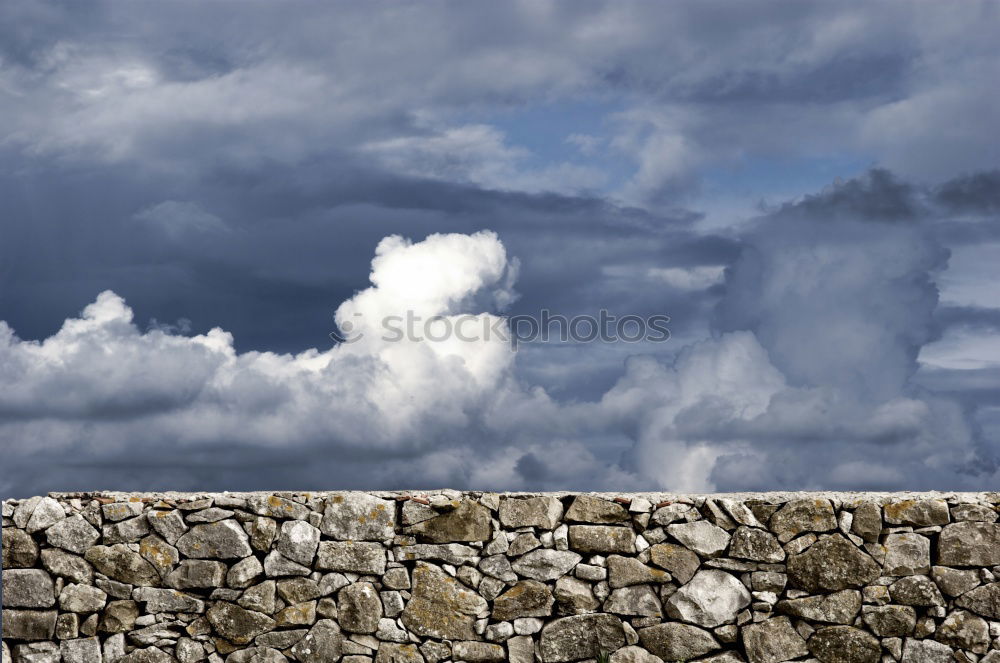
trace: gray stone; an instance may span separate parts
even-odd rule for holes
[[[169,574],[180,560],[179,551],[157,535],[150,535],[140,541],[139,550],[140,555],[154,567],[161,578]]]
[[[83,554],[92,546],[96,544],[100,537],[100,533],[78,514],[64,519],[49,528],[45,532],[47,542],[51,546],[59,548],[78,554]]]
[[[311,566],[315,557],[320,538],[320,530],[304,521],[294,520],[283,522],[275,547],[285,558],[306,566]]]
[[[269,577],[296,576],[308,576],[311,572],[310,568],[288,559],[276,551],[272,551],[265,558],[263,563],[265,574]]]
[[[213,523],[196,525],[178,539],[176,543],[177,549],[187,557],[197,559],[241,559],[251,555],[253,551],[249,543],[248,536],[235,520],[223,520]]]
[[[115,502],[108,504],[102,504],[101,509],[104,519],[109,521],[116,522],[124,520],[138,516],[142,514],[145,505],[141,502]]]
[[[948,567],[934,566],[931,570],[931,577],[945,595],[956,597],[978,586],[981,582],[978,571],[974,569],[953,569]]]
[[[728,556],[740,559],[746,559],[768,563],[779,563],[784,561],[786,554],[775,537],[771,533],[764,530],[745,526],[740,526],[733,534]]]
[[[506,642],[509,663],[534,663],[534,642],[532,638],[527,636],[518,636],[510,639]]]
[[[666,527],[668,533],[685,547],[703,557],[713,558],[722,556],[729,544],[731,537],[725,530],[705,520],[701,520],[688,523],[671,524]]]
[[[662,663],[662,659],[656,656],[639,646],[632,645],[621,648],[611,655],[610,659],[610,663]]]
[[[234,652],[226,659],[226,663],[288,663],[288,659],[279,651],[273,648],[261,646],[258,646]]]
[[[868,542],[877,542],[879,538],[882,528],[882,512],[878,505],[870,502],[867,502],[860,505],[854,510],[851,528],[851,532]]]
[[[674,544],[664,543],[652,546],[649,550],[650,561],[654,564],[668,570],[677,581],[683,584],[689,582],[700,566],[700,558],[694,553],[682,546]]]
[[[565,516],[566,521],[572,521],[599,524],[612,524],[624,522],[629,519],[627,510],[621,505],[605,499],[588,495],[578,495],[574,499]]]
[[[394,552],[397,561],[413,561],[428,560],[439,561],[455,565],[460,565],[479,555],[475,548],[461,544],[453,543],[440,545],[430,544],[420,544],[395,547]]]
[[[59,604],[61,611],[85,614],[97,612],[105,607],[107,600],[107,594],[99,588],[86,585],[70,584],[65,586],[59,596]]]
[[[323,534],[337,540],[372,541],[390,540],[395,535],[396,514],[394,502],[368,495],[356,493],[331,496],[327,501],[320,528]]]
[[[955,603],[958,606],[994,620],[1000,620],[1000,582],[995,582],[969,591],[958,598]]]
[[[488,508],[470,499],[463,499],[458,502],[453,509],[435,517],[406,528],[407,533],[416,535],[421,541],[439,544],[461,542],[479,542],[491,540],[492,534],[492,516]]]
[[[937,606],[944,605],[945,601],[939,590],[932,580],[926,576],[907,576],[890,585],[889,590],[893,602],[903,605],[918,606]]]
[[[178,567],[168,574],[164,580],[166,586],[176,589],[209,589],[223,586],[227,571],[226,565],[222,562],[206,560],[183,560]]]
[[[916,610],[911,606],[887,605],[870,608],[863,616],[864,622],[874,634],[880,637],[902,637],[912,634],[916,624]]]
[[[3,527],[2,534],[2,569],[23,568],[30,568],[35,565],[39,554],[39,548],[31,536],[25,530],[9,527]]]
[[[543,628],[540,638],[540,652],[545,663],[561,663],[597,657],[599,653],[615,651],[626,644],[624,630],[620,619],[612,615],[602,614],[591,614],[566,617],[554,620]]]
[[[256,551],[266,552],[270,550],[273,543],[277,536],[278,528],[277,522],[271,518],[261,517],[257,517],[250,528],[251,545]]]
[[[917,527],[925,527],[948,524],[950,520],[948,505],[944,500],[929,499],[925,500],[904,500],[884,505],[884,519],[886,523],[897,525],[905,525]]]
[[[322,590],[318,582],[309,578],[293,578],[278,581],[276,586],[278,594],[285,601],[292,604],[305,602],[320,598],[323,594]]]
[[[848,625],[853,623],[862,605],[861,593],[855,590],[843,590],[831,594],[779,601],[775,607],[778,612],[803,619],[827,623]]]
[[[147,520],[154,531],[166,541],[172,545],[176,545],[177,540],[189,530],[183,518],[177,510],[171,510],[167,511],[159,510],[154,510],[147,513]]]
[[[134,650],[117,661],[116,663],[176,663],[174,658],[157,647],[146,647],[148,648]]]
[[[272,630],[275,626],[275,621],[265,614],[247,610],[233,603],[220,601],[213,604],[208,610],[206,616],[214,631],[227,640],[237,645],[246,645],[259,635]]]
[[[478,568],[483,574],[500,580],[506,583],[513,583],[518,580],[518,576],[513,570],[510,562],[506,556],[502,555],[493,555],[482,560],[478,566]]]
[[[949,615],[938,627],[934,635],[935,639],[950,646],[970,651],[981,655],[987,653],[990,643],[989,625],[984,619],[969,612],[958,610]]]
[[[954,663],[952,648],[944,644],[931,640],[919,640],[912,638],[907,638],[904,646],[902,659],[903,663]]]
[[[561,551],[550,549],[539,549],[524,555],[516,560],[512,565],[513,570],[521,576],[544,582],[554,580],[568,574],[582,559],[581,555],[571,551]]]
[[[194,512],[186,517],[187,522],[192,523],[210,523],[215,522],[229,518],[236,514],[232,511],[215,507],[211,507],[203,510]]]
[[[6,603],[2,613],[2,638],[6,640],[51,640],[54,635],[58,612],[54,611],[45,611],[6,609]]]
[[[852,588],[859,588],[868,584],[879,575],[880,567],[872,558],[839,534],[823,537],[803,553],[793,555],[788,559],[787,566],[788,577],[793,586],[812,592],[829,592]]]
[[[47,572],[37,569],[5,569],[2,574],[3,607],[46,608],[54,606],[56,601],[54,583]]]
[[[500,645],[492,643],[469,641],[453,642],[453,656],[455,660],[466,661],[469,663],[501,663],[506,660],[504,648]]]
[[[133,551],[125,544],[117,544],[113,546],[96,546],[86,550],[85,559],[100,572],[112,579],[127,584],[143,587],[158,586],[160,582],[160,576],[154,567],[138,553]]]
[[[290,605],[279,611],[274,617],[276,624],[276,628],[287,628],[291,626],[311,626],[316,620],[316,613],[317,601],[309,601],[307,602]]]
[[[558,604],[558,613],[571,615],[596,612],[601,604],[594,595],[590,584],[573,577],[562,577],[557,582],[555,587],[554,596]]]
[[[631,529],[627,527],[599,525],[573,525],[568,528],[569,546],[572,550],[585,553],[598,553],[602,554],[613,553],[623,553],[627,554],[635,552],[635,535]]]
[[[667,614],[673,618],[708,628],[713,628],[722,624],[735,622],[738,613],[751,603],[751,594],[739,579],[721,570],[700,570],[691,580],[672,595],[667,601],[665,607]]]
[[[937,563],[943,566],[989,566],[1000,565],[1000,523],[961,522],[945,526],[938,538],[937,555]]]
[[[883,574],[888,575],[900,576],[911,575],[921,575],[929,573],[931,567],[930,550],[930,541],[927,537],[913,533],[896,533],[887,535],[884,544],[886,548],[886,556],[883,565]]]
[[[604,611],[614,614],[626,616],[657,617],[662,617],[662,608],[656,593],[650,585],[633,585],[613,590],[603,606]]]
[[[837,529],[837,522],[832,505],[828,499],[801,499],[789,501],[772,516],[769,523],[770,530],[776,534],[781,543],[785,543],[806,532],[824,532]]]
[[[230,567],[226,575],[226,582],[227,586],[237,589],[245,589],[255,582],[258,578],[264,574],[264,568],[260,561],[255,557],[251,556],[239,561]]]
[[[383,575],[382,580],[383,585],[388,588],[398,590],[409,589],[411,585],[407,569],[399,567],[386,569]]]
[[[458,640],[475,640],[474,622],[477,617],[489,609],[485,600],[437,567],[423,562],[418,562],[413,572],[413,585],[412,596],[402,614],[403,624],[413,633],[419,636]]]
[[[997,511],[992,507],[986,505],[976,504],[960,504],[950,508],[952,520],[957,522],[966,521],[989,522],[995,522],[998,517]]]
[[[424,659],[416,645],[412,644],[404,644],[398,643],[382,642],[378,646],[375,663],[424,663]]]
[[[72,582],[92,585],[94,577],[93,567],[83,558],[59,549],[48,548],[41,551],[42,566],[53,575],[65,578]]]
[[[135,623],[139,616],[139,609],[137,603],[131,600],[110,601],[105,607],[101,614],[98,630],[105,633],[124,633],[133,630]]]
[[[510,542],[509,547],[506,553],[509,557],[516,557],[524,554],[541,546],[539,539],[533,533],[527,532],[518,535],[514,540]]]
[[[49,642],[32,642],[13,646],[16,657],[17,663],[61,663],[61,653],[59,647],[55,643]],[[11,663],[12,660],[7,648],[7,643],[3,642],[3,663]]]
[[[742,629],[742,639],[749,663],[780,663],[808,655],[809,651],[806,642],[793,627],[791,623],[787,617],[776,617],[757,623],[745,625]]]
[[[79,615],[74,613],[62,613],[57,617],[55,637],[59,640],[67,640],[79,638],[79,632],[80,622]]]
[[[377,590],[373,584],[368,582],[359,582],[348,585],[339,591],[337,603],[339,624],[344,631],[355,633],[375,633],[383,614],[382,604]]]
[[[276,582],[273,580],[268,580],[252,587],[246,590],[238,601],[239,605],[246,609],[267,614],[273,614],[276,609]]]
[[[881,648],[879,641],[874,637],[862,630],[849,626],[830,626],[818,630],[808,641],[809,652],[823,663],[876,663],[880,660]]]
[[[560,524],[563,512],[563,505],[556,497],[537,497],[528,499],[505,498],[500,502],[499,513],[500,520],[504,527],[514,529],[524,527],[537,527],[548,530],[554,529]]]
[[[694,626],[672,622],[668,622],[637,630],[641,646],[651,653],[667,662],[686,661],[706,655],[722,647],[711,633]]]
[[[309,629],[295,629],[293,630],[275,631],[263,634],[254,639],[254,643],[259,646],[264,647],[269,647],[281,650],[287,649],[299,642],[308,634]]]
[[[276,495],[254,495],[247,499],[247,506],[255,514],[271,518],[282,519],[307,520],[310,512],[309,508],[293,500]]]
[[[60,650],[63,663],[100,663],[102,660],[102,654],[100,642],[96,637],[60,641]]]
[[[204,613],[205,609],[204,601],[175,590],[146,587],[142,587],[135,590],[132,597],[137,601],[145,604],[145,611],[150,613],[175,612]]]
[[[658,584],[670,582],[672,578],[669,573],[647,566],[635,558],[612,555],[607,560],[607,571],[610,587],[614,589],[641,584]]]
[[[142,516],[112,524],[106,525],[102,528],[102,540],[104,544],[127,543],[133,543],[138,541],[150,533],[150,527],[147,519]]]
[[[48,497],[43,497],[36,505],[25,527],[28,533],[34,533],[45,530],[66,518],[65,512],[63,508],[55,499]]]

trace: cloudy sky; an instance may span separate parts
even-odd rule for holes
[[[428,488],[644,490],[879,489],[995,489],[1000,479],[1000,46],[998,3],[741,2],[275,3],[81,3],[7,0],[0,14],[0,496],[24,496],[51,490]],[[524,342],[515,353],[501,340],[394,343],[378,333],[379,320],[406,312],[486,323],[545,310],[562,315],[668,315],[668,342]],[[348,323],[358,341],[338,344],[330,336]]]

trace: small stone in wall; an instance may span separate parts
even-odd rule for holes
[[[561,663],[596,657],[602,652],[615,651],[626,644],[623,626],[619,618],[605,614],[593,614],[560,618],[543,627],[540,638],[540,649],[544,663]]]
[[[665,606],[668,616],[704,627],[711,628],[735,621],[738,613],[751,604],[751,595],[743,583],[733,575],[719,570],[702,570],[668,599]]]
[[[642,647],[654,655],[666,661],[686,661],[700,657],[720,649],[721,645],[710,632],[694,626],[673,622],[668,622],[637,630]]]
[[[551,549],[539,549],[528,553],[517,559],[512,565],[513,570],[521,576],[544,582],[551,581],[566,575],[581,561],[582,556],[576,552],[568,551],[559,551]]]
[[[503,527],[514,529],[524,527],[537,527],[548,530],[552,530],[560,524],[563,512],[563,505],[556,497],[537,497],[524,499],[514,498],[505,498],[500,502],[499,517]]]
[[[665,543],[652,546],[649,550],[650,560],[654,564],[668,570],[677,581],[683,584],[688,582],[693,577],[700,565],[700,558],[695,553],[680,545]]]
[[[577,495],[565,515],[566,520],[570,521],[600,524],[612,524],[624,522],[629,519],[628,513],[620,504],[598,497],[587,495]]]
[[[667,525],[667,530],[670,535],[688,549],[703,557],[712,558],[721,556],[727,548],[731,537],[725,530],[704,520],[688,523]]]
[[[750,663],[780,663],[808,655],[809,651],[806,642],[793,627],[791,623],[787,617],[776,617],[760,622],[744,626],[742,630],[742,641]]]
[[[805,552],[789,557],[787,564],[788,575],[792,585],[813,592],[828,592],[851,588],[859,588],[868,584],[879,575],[880,567],[873,559],[839,534],[823,536]]]
[[[870,634],[860,629],[849,626],[832,626],[819,629],[807,642],[810,653],[823,663],[876,663],[880,660],[881,648],[878,640]]]
[[[629,527],[594,525],[571,525],[568,530],[569,546],[571,550],[586,553],[618,553],[629,554],[635,552],[635,535]]]
[[[828,499],[802,499],[790,501],[777,510],[771,518],[769,523],[771,531],[775,533],[781,543],[786,543],[803,533],[810,532],[825,532],[837,529],[838,525],[832,505]]]

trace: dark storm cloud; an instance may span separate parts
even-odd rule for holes
[[[398,487],[400,481],[509,488],[667,485],[653,473],[665,455],[715,469],[711,476],[677,476],[699,487],[794,486],[806,474],[818,486],[896,486],[902,478],[864,473],[837,462],[891,463],[903,452],[897,443],[928,417],[954,428],[936,447],[920,439],[913,481],[973,481],[940,459],[985,454],[961,408],[986,406],[986,385],[961,389],[961,375],[949,375],[948,400],[925,397],[909,379],[922,346],[954,329],[995,327],[994,308],[935,305],[934,284],[950,249],[999,239],[995,123],[996,6],[985,2],[952,6],[802,2],[665,5],[583,2],[521,5],[301,3],[227,5],[184,2],[150,4],[14,2],[0,5],[0,318],[11,326],[3,370],[20,382],[0,414],[5,467],[0,492],[24,494],[54,488],[230,488],[326,486]],[[471,401],[460,378],[434,363],[437,388],[455,387],[457,408],[438,403],[415,415],[410,437],[379,430],[372,401],[335,388],[289,357],[263,359],[251,351],[328,350],[335,308],[369,285],[370,261],[383,238],[394,233],[419,241],[433,233],[471,233],[490,228],[520,265],[512,313],[667,313],[678,341],[628,352],[587,347],[533,348]],[[746,226],[702,210],[730,192],[704,186],[710,171],[785,158],[791,171],[845,156],[877,168],[796,199],[780,172],[759,179],[762,197],[794,200]],[[74,370],[52,371],[32,341],[50,338],[104,290],[113,290],[134,309],[134,322],[108,298],[109,318],[82,334],[95,347],[118,347],[120,367],[53,344]],[[360,388],[377,373],[369,356],[343,358],[329,383]],[[590,158],[563,150],[574,115],[587,118]],[[551,128],[524,132],[525,112],[568,107]],[[891,404],[874,413],[842,395],[853,387]],[[819,268],[804,276],[786,257],[817,255]],[[232,343],[189,339],[217,326],[233,334]],[[714,332],[728,340],[702,347],[719,301]],[[225,416],[227,408],[255,419],[249,430]],[[859,283],[835,268],[838,259],[869,280]],[[791,282],[803,289],[775,302],[772,293]],[[702,440],[722,445],[718,458],[699,450]],[[822,458],[827,476],[810,471],[806,458]],[[857,424],[848,431],[831,424],[834,414]],[[744,394],[773,393],[773,407]],[[285,369],[306,373],[298,382],[284,378]],[[200,466],[229,467],[208,475]]]

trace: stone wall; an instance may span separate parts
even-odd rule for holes
[[[61,494],[3,504],[3,661],[18,663],[198,663],[308,663],[571,662],[608,654],[614,663],[693,661],[771,663],[793,660],[832,662],[1000,662],[1000,524],[996,523],[1000,494],[774,494],[698,496],[656,495],[437,493],[298,493],[193,495]]]

